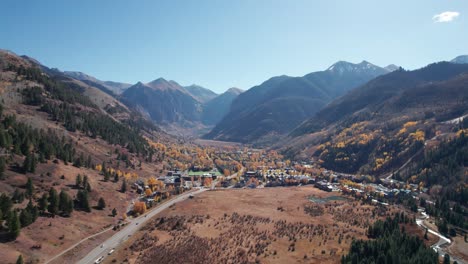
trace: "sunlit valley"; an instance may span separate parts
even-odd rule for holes
[[[412,46],[415,57],[393,56],[402,50],[395,46],[377,51],[370,46],[366,50],[319,46],[306,36],[293,41],[303,41],[313,46],[304,50],[300,44],[277,40],[288,52],[271,43],[271,47],[263,46],[273,33],[268,29],[281,22],[269,17],[257,2],[247,11],[246,2],[224,4],[202,1],[203,14],[216,19],[227,31],[234,18],[258,19],[257,15],[269,21],[251,25],[253,29],[242,28],[239,45],[230,43],[232,36],[197,15],[198,6],[187,3],[188,18],[171,9],[185,5],[156,1],[139,6],[118,2],[111,10],[124,13],[118,32],[133,35],[137,25],[157,34],[125,43],[115,31],[118,26],[105,24],[105,18],[114,19],[112,12],[104,14],[95,11],[112,4],[47,4],[7,3],[6,11],[27,10],[31,42],[26,43],[18,31],[6,31],[0,44],[0,126],[0,263],[388,263],[468,263],[468,181],[468,62],[467,37],[459,37],[456,29],[439,29],[440,25],[457,28],[468,24],[460,13],[444,9],[468,7],[464,4],[437,4],[420,10],[429,20],[420,30],[450,31],[464,45],[445,43],[447,52],[419,52]],[[345,5],[331,12],[329,4],[300,2],[293,3],[271,3],[270,11],[292,27],[298,18],[329,21],[323,17],[309,18],[306,10],[326,10],[339,22],[323,26],[338,35],[344,32],[340,25],[349,23],[339,16]],[[61,26],[44,19],[47,13],[30,15],[34,7],[44,11],[48,5],[66,13],[76,8],[80,23],[102,22],[100,26],[83,28],[66,19]],[[88,38],[88,34],[105,34],[109,39],[98,39],[64,55],[63,48],[79,38]],[[191,29],[207,38],[207,43],[186,39],[184,45],[174,39],[178,33],[193,36]],[[295,48],[305,53],[294,62],[276,57],[275,52],[291,56]],[[0,19],[0,28],[8,29],[14,18],[7,16]],[[274,29],[285,33],[311,33],[299,28]],[[41,42],[51,43],[51,34],[57,34],[57,51]],[[226,4],[232,17],[221,18],[218,13]],[[198,81],[215,85],[223,84],[225,88],[186,84]],[[47,32],[36,44],[32,41],[34,32]],[[264,52],[279,60],[261,63]],[[143,62],[137,69],[130,56],[137,56]],[[233,54],[216,49],[224,45],[233,49]],[[360,36],[379,39],[379,35],[360,32]],[[81,8],[93,11],[88,22]],[[219,55],[224,62],[230,71],[219,66]],[[172,25],[169,13],[181,20]],[[129,51],[129,56],[116,52],[118,48]],[[244,44],[260,54],[241,49]],[[57,21],[63,16],[46,12]],[[248,54],[241,59],[235,58],[238,52]],[[377,10],[375,5],[369,3],[368,10]],[[394,38],[402,38],[401,34],[394,32]],[[197,53],[207,57],[201,62]],[[156,19],[150,10],[161,16]]]

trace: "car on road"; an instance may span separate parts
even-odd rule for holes
[[[103,256],[99,257],[95,262],[97,264],[102,262],[104,258]]]
[[[108,255],[111,255],[115,250],[115,248],[112,248],[108,253]]]

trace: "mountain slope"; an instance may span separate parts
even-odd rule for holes
[[[401,96],[402,92],[412,89],[418,86],[446,80],[454,77],[466,71],[467,65],[460,65],[444,62],[433,64],[419,70],[409,71],[399,70],[383,76],[379,77],[339,98],[331,103],[319,112],[312,118],[301,125],[292,132],[293,136],[314,132],[336,121],[343,121],[345,117],[353,117],[358,118],[359,115],[371,114],[372,112],[377,110],[385,104],[389,99],[397,96]]]
[[[72,87],[91,100],[101,111],[109,113],[112,117],[122,121],[127,121],[131,119],[139,119],[142,117],[134,110],[129,108],[117,99],[115,93],[106,86],[103,86],[103,83],[111,83],[116,86],[126,87],[127,84],[112,82],[103,82],[89,75],[79,72],[63,72],[55,68],[49,68],[33,58],[25,55],[21,56],[11,53],[19,58],[24,59],[24,62],[30,62],[28,67],[32,66],[37,68],[55,80]]]
[[[130,201],[130,182],[126,191],[124,187],[129,179],[145,181],[150,177],[162,175],[163,161],[173,164],[154,141],[171,144],[177,140],[152,128],[156,127],[142,118],[136,113],[129,111],[130,118],[120,119],[95,103],[93,98],[88,97],[87,92],[92,90],[99,97],[105,93],[78,80],[42,65],[34,59],[27,59],[10,52],[0,51],[0,168],[1,240],[2,263],[14,263],[18,255],[22,256],[26,262],[44,263],[85,238],[101,231],[103,226],[113,226],[117,218],[110,217],[111,213],[123,214],[128,211],[127,205]],[[6,218],[13,219],[18,216],[20,224],[16,225],[15,237],[9,235]],[[97,211],[94,206],[104,199],[107,207]],[[55,206],[47,206],[47,200],[55,202]],[[60,242],[44,243],[55,240]]]
[[[82,81],[90,85],[95,86],[104,91],[107,93],[121,94],[124,90],[131,86],[131,84],[117,82],[109,81],[102,81],[94,77],[81,72],[73,71],[64,71],[63,73],[66,75],[78,80]]]
[[[219,95],[206,103],[203,108],[202,121],[205,124],[210,125],[214,125],[218,123],[228,112],[234,99],[238,96],[243,92],[241,89],[235,88],[230,88],[225,92]]]
[[[186,86],[183,88],[201,103],[205,103],[207,102],[218,96],[217,94],[210,90],[201,86],[200,86],[193,84],[194,85]]]
[[[233,102],[229,113],[216,126],[212,131],[204,136],[206,138],[220,140],[244,142],[254,142],[266,137],[286,134],[306,119],[318,111],[334,98],[341,95],[347,91],[389,71],[365,61],[358,64],[340,61],[323,71],[311,73],[301,77],[280,76],[271,78],[260,85],[252,88],[238,96]]]
[[[462,56],[458,56],[452,60],[451,61],[452,63],[463,64],[468,64],[468,55],[460,55]]]
[[[321,161],[323,166],[329,169],[344,172],[377,175],[397,168],[423,148],[425,140],[432,138],[438,134],[449,134],[453,125],[443,122],[468,114],[468,65],[441,62],[413,71],[400,70],[377,78],[337,99],[302,124],[291,133],[292,137],[283,149],[288,155],[304,157],[311,154]]]
[[[140,82],[128,88],[121,96],[122,100],[128,104],[139,109],[142,112],[148,115],[154,121],[158,123],[179,123],[183,125],[188,125],[190,122],[199,121],[201,117],[202,108],[201,103],[194,98],[180,85],[173,81],[168,81],[162,78],[161,78],[146,84]]]

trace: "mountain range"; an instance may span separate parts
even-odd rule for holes
[[[140,82],[128,88],[122,93],[121,98],[128,104],[143,112],[155,122],[164,124],[176,122],[185,125],[185,122],[190,121],[197,121],[201,120],[202,104],[181,86],[174,81],[168,81],[162,78],[160,78],[145,84]]]
[[[378,76],[389,73],[397,68],[393,65],[383,68],[365,61],[355,64],[343,61],[339,61],[324,71],[314,72],[301,77],[280,76],[274,77],[257,86],[253,87],[240,95],[233,101],[229,113],[203,138],[219,140],[252,143],[273,139],[280,135],[285,135],[305,120],[321,109],[335,98],[356,87]]]
[[[81,72],[73,71],[64,71],[63,73],[68,76],[74,78],[90,85],[93,85],[104,91],[108,93],[120,94],[124,91],[131,86],[131,84],[111,81],[101,81],[94,77]]]
[[[237,88],[231,88],[219,95],[201,86],[183,86],[175,81],[160,78],[147,83],[139,82],[133,85],[114,82],[105,82],[84,73],[61,71],[44,65],[32,58],[0,50],[0,187],[2,207],[0,212],[3,261],[13,263],[17,255],[25,256],[27,262],[45,262],[67,250],[70,246],[102,231],[102,226],[113,227],[120,217],[127,218],[128,207],[136,192],[131,186],[155,183],[159,193],[167,193],[166,197],[178,195],[184,190],[168,182],[166,188],[158,178],[175,169],[213,168],[238,178],[227,183],[233,187],[242,182],[241,172],[252,168],[277,166],[284,170],[292,166],[302,173],[332,182],[338,174],[343,193],[360,183],[374,183],[363,188],[367,193],[362,202],[366,206],[374,198],[389,205],[375,208],[390,208],[395,201],[417,212],[420,206],[435,219],[440,231],[460,240],[466,225],[468,152],[468,65],[463,55],[449,62],[434,63],[417,70],[408,70],[392,65],[382,68],[365,61],[357,64],[338,62],[323,71],[299,77],[276,76],[244,92]],[[253,149],[247,146],[193,141],[167,134],[159,126],[167,130],[174,126],[183,126],[189,129],[206,129],[214,125],[227,127],[216,138],[268,145],[266,149]],[[392,196],[399,200],[387,200],[391,195],[380,195],[380,183],[398,191]],[[347,205],[351,226],[355,217]],[[286,184],[300,184],[292,176]],[[210,177],[203,185],[213,185]],[[356,198],[365,196],[356,191]],[[343,244],[355,242],[344,239]],[[419,202],[412,196],[416,192]],[[401,226],[394,220],[397,229]]]
[[[447,124],[451,120],[461,120],[468,112],[468,64],[461,64],[445,62],[431,64],[418,70],[408,71],[401,69],[376,78],[335,100],[304,122],[290,133],[289,139],[284,141],[283,151],[289,155],[306,157],[314,156],[320,160],[325,167],[341,172],[379,174],[399,167],[410,157],[417,154],[426,141],[434,137],[450,133]]]
[[[236,88],[231,88],[219,95],[209,89],[203,87],[195,84],[188,86],[183,86],[175,81],[162,78],[157,79],[148,83],[139,82],[133,85],[125,83],[106,81],[102,81],[90,75],[81,72],[71,71],[63,71],[64,75],[80,81],[96,88],[108,94],[117,98],[128,106],[135,109],[149,118],[154,122],[171,132],[175,132],[182,128],[186,128],[182,134],[196,135],[198,130],[205,130],[210,128],[222,119],[229,110],[231,103],[243,90]]]
[[[115,107],[126,109],[122,114],[128,117],[132,111],[136,111],[150,119],[154,123],[170,132],[181,128],[185,129],[184,135],[198,135],[205,130],[203,138],[208,139],[246,143],[267,144],[289,135],[294,138],[323,129],[342,118],[341,113],[349,114],[358,111],[360,115],[364,116],[368,108],[362,105],[368,102],[378,104],[389,96],[392,96],[404,87],[424,83],[414,79],[396,78],[399,74],[408,72],[393,64],[382,68],[366,61],[355,63],[339,61],[322,71],[313,72],[300,77],[293,77],[284,75],[273,77],[258,85],[251,88],[244,92],[237,88],[231,88],[220,95],[199,85],[182,86],[175,81],[159,78],[148,83],[139,82],[133,85],[126,83],[100,80],[88,74],[76,71],[62,71],[44,66],[29,56],[22,56],[22,58],[41,67],[46,73],[57,76],[66,82],[79,85],[92,100],[103,109]],[[452,64],[463,64],[468,62],[468,56],[463,55],[451,60]],[[378,82],[379,88],[370,88]]]

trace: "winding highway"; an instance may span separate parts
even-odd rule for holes
[[[110,251],[117,247],[125,241],[131,236],[143,225],[153,217],[171,206],[188,198],[192,195],[194,196],[203,192],[208,189],[201,189],[199,190],[179,195],[179,196],[161,204],[154,209],[139,217],[129,220],[129,222],[126,226],[104,242],[101,246],[96,248],[90,252],[77,263],[82,264],[87,264],[94,263],[102,257],[102,259],[106,257]]]
[[[423,228],[423,229],[427,229],[429,233],[433,234],[439,237],[439,240],[434,244],[430,247],[433,249],[443,258],[445,254],[448,254],[444,248],[441,248],[445,245],[453,242],[448,238],[437,232],[429,228],[424,224],[424,220],[428,219],[429,217],[424,211],[420,213],[424,216],[423,217],[416,220],[417,225]],[[461,259],[454,257],[455,256],[449,254],[451,258],[451,261],[456,261],[459,263],[467,263],[467,262]]]

